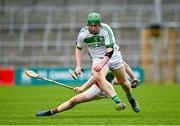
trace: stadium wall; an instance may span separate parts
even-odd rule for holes
[[[42,80],[37,79],[28,77],[25,73],[26,70],[32,70],[39,74],[40,75],[56,81],[69,85],[80,85],[84,83],[88,80],[92,73],[90,67],[84,68],[84,70],[85,72],[80,75],[79,75],[77,80],[74,80],[71,76],[69,72],[69,68],[62,67],[56,68],[43,67],[35,68],[26,68],[21,67],[17,68],[4,68],[0,70],[0,85],[7,85],[11,86],[16,85],[45,85],[49,84],[49,82]],[[141,82],[144,82],[144,73],[142,68],[140,67],[133,67],[132,69],[139,80],[141,80]]]

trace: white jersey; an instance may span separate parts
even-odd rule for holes
[[[120,47],[116,44],[114,35],[111,28],[107,24],[101,23],[101,25],[99,33],[95,35],[90,33],[88,29],[88,26],[86,26],[80,30],[79,34],[78,35],[76,46],[79,48],[83,48],[84,44],[86,46],[90,55],[92,59],[99,58],[103,58],[106,52],[106,48],[112,47],[115,50],[113,51],[117,51],[119,48]]]

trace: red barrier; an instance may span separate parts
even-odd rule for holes
[[[0,71],[0,85],[7,85],[11,86],[15,84],[15,69],[11,68],[1,68]]]

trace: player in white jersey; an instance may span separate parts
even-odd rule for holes
[[[87,48],[90,55],[92,59],[92,72],[95,80],[98,82],[100,89],[107,93],[110,98],[117,103],[116,109],[121,110],[125,108],[125,105],[120,99],[117,95],[114,89],[111,85],[106,79],[105,77],[110,68],[111,72],[112,71],[116,78],[118,82],[122,87],[125,92],[128,99],[132,107],[135,112],[139,112],[140,110],[135,99],[132,94],[132,90],[130,86],[130,83],[127,78],[125,69],[120,51],[118,50],[119,48],[115,41],[115,38],[111,28],[108,25],[101,22],[101,18],[100,14],[96,13],[92,13],[88,15],[87,22],[87,26],[81,29],[78,35],[76,46],[75,56],[76,58],[76,73],[81,73],[81,59],[82,49],[85,45]]]
[[[74,96],[68,100],[56,107],[50,110],[37,112],[36,115],[37,116],[49,116],[53,115],[57,113],[62,113],[60,112],[66,111],[73,108],[74,107],[78,104],[86,102],[89,102],[94,100],[97,99],[107,98],[107,96],[99,87],[97,82],[94,82],[93,75],[88,81],[81,86],[79,87],[74,88],[74,91],[77,93],[81,93],[75,96]],[[135,76],[133,72],[127,63],[124,62],[125,64],[126,71],[132,80],[131,85],[131,87],[136,88],[138,85],[139,87],[140,82]],[[112,73],[110,72],[109,71],[106,77],[107,80],[112,83],[112,82],[114,79],[114,77]],[[89,87],[91,88],[88,88]],[[88,90],[85,90],[86,89]]]

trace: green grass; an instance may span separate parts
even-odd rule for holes
[[[74,108],[68,111],[61,113],[55,115],[50,117],[36,117],[35,114],[37,111],[46,110],[54,107],[70,98],[76,94],[70,90],[56,86],[27,86],[5,87],[0,87],[0,125],[7,125],[11,124],[22,125],[26,124],[27,125],[53,125],[51,124],[58,125],[116,125],[175,125],[180,124],[180,85],[147,85],[145,84],[136,89],[133,90],[135,96],[138,100],[142,111],[137,114],[133,112],[128,102],[125,97],[125,94],[119,86],[115,86],[116,90],[123,101],[127,104],[127,108],[123,111],[119,112],[115,111],[114,107],[114,103],[109,99],[105,99],[93,101],[94,102],[80,104]]]

